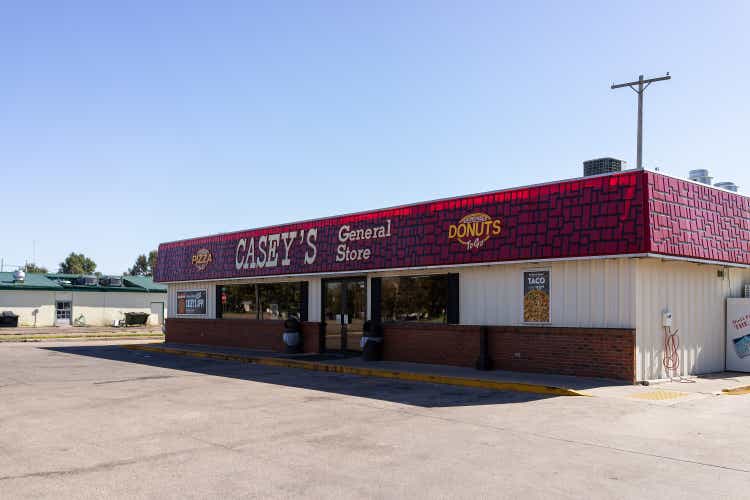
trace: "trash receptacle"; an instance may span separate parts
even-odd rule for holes
[[[0,327],[18,327],[18,320],[19,316],[15,314],[11,311],[3,311],[0,315]]]
[[[361,340],[362,354],[362,359],[365,361],[378,361],[382,359],[382,341],[383,343],[382,328],[380,325],[375,325],[369,320],[363,324],[363,336]]]
[[[284,323],[283,341],[285,345],[285,349],[286,353],[293,354],[302,352],[302,344],[301,323],[295,318],[290,316]]]
[[[124,312],[125,320],[125,326],[145,326],[148,319],[149,313],[141,312]]]

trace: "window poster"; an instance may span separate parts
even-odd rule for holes
[[[523,291],[524,295],[523,308],[523,321],[529,323],[546,323],[550,322],[550,270],[531,270],[523,272]]]
[[[177,314],[182,315],[206,315],[206,290],[181,290],[177,292]]]

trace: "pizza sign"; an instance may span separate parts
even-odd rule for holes
[[[213,260],[212,254],[207,248],[202,248],[193,255],[191,260],[193,265],[200,271],[204,270]]]

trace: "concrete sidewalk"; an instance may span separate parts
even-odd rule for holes
[[[40,327],[0,328],[0,343],[11,342],[32,342],[48,340],[55,340],[80,339],[84,340],[123,339],[163,339],[164,335],[160,326],[149,326],[147,327],[126,327],[122,328],[104,327]]]
[[[679,398],[686,399],[697,399],[707,396],[734,395],[741,395],[750,393],[750,374],[733,372],[720,372],[716,373],[685,377],[677,379],[652,382],[647,386],[638,385],[618,386],[604,386],[587,391],[588,394],[600,397],[606,397],[640,399],[655,401],[666,401]]]
[[[130,345],[123,347],[167,354],[253,363],[258,364],[377,377],[480,388],[565,396],[591,396],[620,399],[624,398],[669,404],[675,399],[694,399],[725,394],[750,394],[750,374],[724,372],[687,378],[682,380],[655,382],[648,386],[636,385],[617,380],[549,374],[515,372],[498,370],[482,371],[471,368],[415,363],[387,361],[367,362],[357,355],[323,354],[304,354],[292,355],[263,350],[170,343],[150,343],[142,346]]]
[[[114,334],[126,332],[131,333],[162,333],[160,324],[155,326],[141,326],[119,327],[117,328],[109,326],[92,326],[34,327],[30,327],[0,328],[0,336],[5,335],[33,335],[56,334],[66,334],[70,333],[85,334],[95,333],[110,334]]]
[[[168,343],[151,343],[146,345],[129,345],[124,348],[175,355],[253,363],[266,365],[376,377],[490,389],[563,396],[586,396],[591,389],[624,386],[623,381],[547,374],[512,372],[496,370],[484,371],[461,367],[389,361],[365,362],[358,356],[306,354],[290,355],[266,351],[226,347],[221,347]]]

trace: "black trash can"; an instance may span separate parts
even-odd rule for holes
[[[365,361],[380,361],[382,358],[382,341],[383,343],[382,329],[381,325],[375,325],[369,320],[363,324],[362,350],[362,359]]]
[[[146,326],[149,314],[142,312],[125,312],[125,326]]]
[[[15,314],[11,311],[3,311],[0,315],[0,327],[9,327],[14,328],[18,326],[18,320],[19,316]]]
[[[289,354],[294,354],[302,352],[302,345],[301,323],[295,318],[290,316],[284,323],[283,341],[285,345],[285,352]]]

